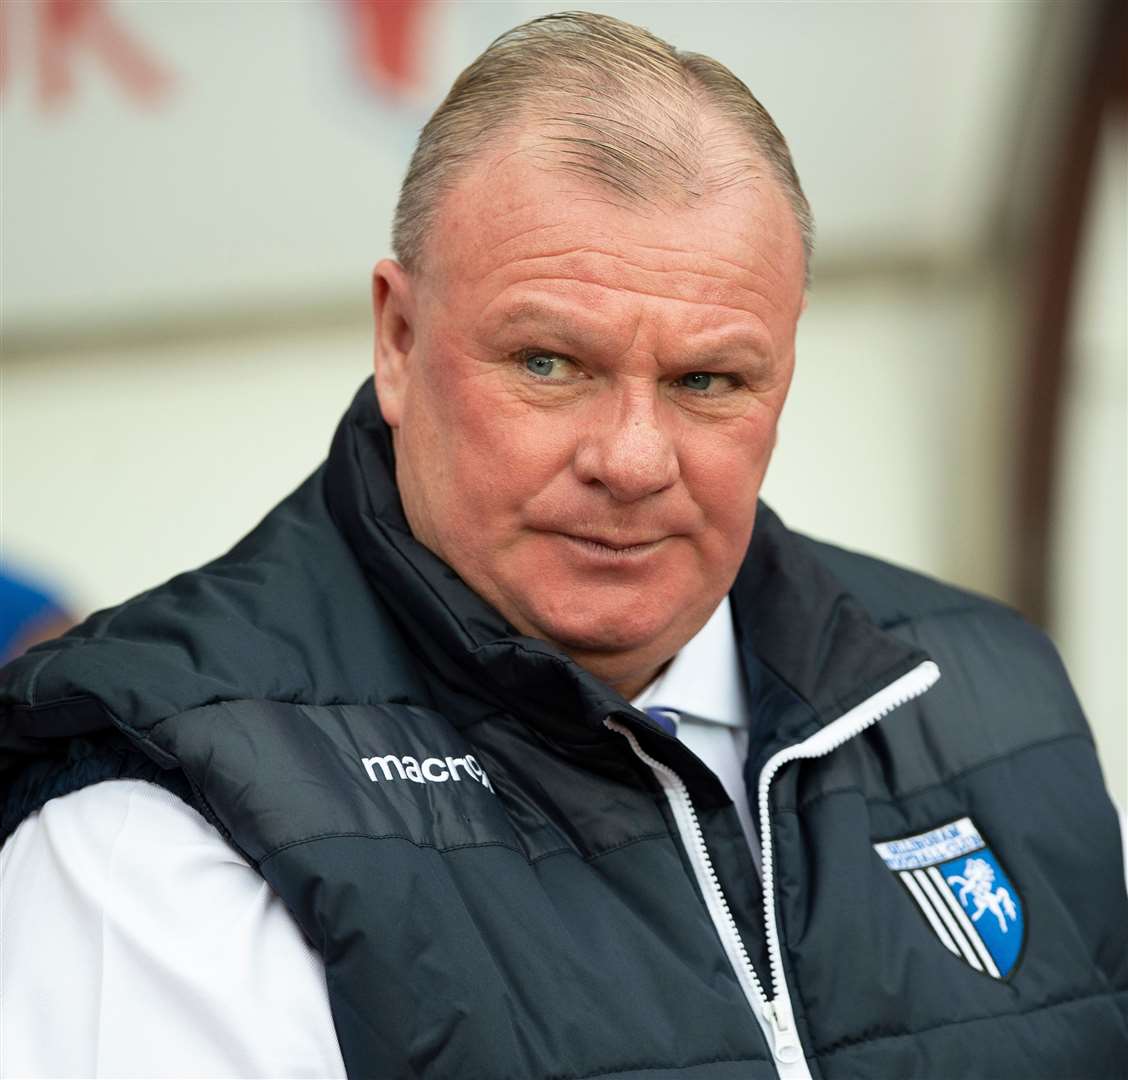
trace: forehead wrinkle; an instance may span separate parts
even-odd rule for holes
[[[743,276],[753,279],[750,284],[727,278],[719,280],[706,273],[683,268],[667,269],[644,268],[631,265],[632,273],[641,277],[662,279],[681,278],[688,282],[704,278],[708,288],[693,295],[640,288],[621,282],[612,283],[578,273],[541,273],[523,274],[513,284],[536,281],[550,281],[589,286],[614,292],[629,292],[643,296],[692,304],[700,304],[744,310],[736,306],[729,305],[715,299],[716,292],[732,290],[754,297],[764,297],[764,294],[753,286],[761,284],[771,287],[773,279],[747,270]],[[490,276],[523,264],[539,262],[540,257],[528,257],[497,268]]]
[[[577,175],[578,185],[564,189],[560,194],[571,202],[590,201],[636,217],[642,222],[653,221],[662,211],[660,197],[648,199],[636,198],[630,192],[621,191],[627,203],[613,201],[608,185],[591,183],[591,178]],[[733,162],[718,166],[723,170],[731,169],[738,175],[725,177],[721,188],[709,200],[709,204],[721,208],[728,208],[741,220],[748,218],[748,208],[734,204],[730,199],[737,189],[746,187],[759,192],[771,202],[781,201],[771,197],[779,193],[769,176],[765,184],[761,176],[743,176],[743,163]],[[537,173],[561,172],[561,162],[557,160],[555,169],[544,167],[536,161],[537,156],[526,143],[485,161],[480,179],[490,178],[503,163],[520,154]],[[665,246],[630,241],[634,249],[688,255],[703,256],[715,262],[728,265],[742,272],[756,273],[747,265],[725,257],[716,251],[689,251],[675,245]],[[522,225],[509,235],[491,245],[495,249],[503,249],[519,242],[524,237],[569,227],[566,223],[557,222],[528,226]],[[499,227],[509,218],[520,218],[537,212],[540,204],[520,199],[492,217],[494,226]],[[475,203],[483,197],[493,200],[493,184],[486,182],[487,192],[476,185],[452,193],[458,201],[468,198]],[[580,244],[563,246],[544,255],[560,255],[588,250],[596,254],[620,255]],[[696,213],[681,205],[666,206],[666,211]],[[753,217],[759,219],[763,214],[754,211]],[[478,209],[467,205],[465,212]],[[754,163],[749,162],[748,169],[754,168]],[[454,207],[448,202],[447,211]]]
[[[774,261],[769,263],[768,255],[756,248],[750,248],[749,253],[755,260],[770,265],[770,273],[762,273],[752,268],[751,261],[744,262],[721,252],[719,248],[705,246],[689,249],[679,244],[644,243],[641,239],[628,238],[624,248],[618,249],[600,246],[590,243],[564,243],[560,246],[549,247],[546,251],[506,258],[501,253],[525,240],[547,232],[571,230],[572,226],[562,222],[554,222],[540,225],[519,228],[488,246],[486,254],[494,253],[498,263],[492,269],[477,275],[480,280],[507,267],[553,258],[587,254],[628,263],[640,270],[662,272],[654,267],[639,266],[632,259],[632,254],[644,252],[690,258],[698,264],[722,265],[760,281],[767,282],[782,275]],[[522,207],[503,215],[502,219],[515,216],[528,208]]]
[[[771,324],[797,316],[801,291],[790,289],[792,264],[798,265],[799,237],[790,225],[790,210],[771,181],[747,185],[747,197],[734,191],[667,219],[637,205],[606,211],[576,209],[577,194],[599,192],[598,185],[550,180],[525,152],[523,162],[507,154],[515,173],[493,173],[496,158],[456,193],[445,209],[453,221],[482,220],[474,242],[448,247],[441,277],[459,286],[466,302],[481,309],[497,294],[525,280],[558,282],[561,289],[588,290],[593,302],[601,302],[593,289],[622,287],[641,295],[708,304]],[[787,299],[786,312],[778,302],[782,285]],[[782,325],[775,335],[783,341]]]
[[[740,274],[750,276],[758,281],[769,282],[770,278],[765,275],[756,273],[748,264],[736,261],[714,251],[695,253],[705,255],[709,260],[723,264],[737,270]],[[681,247],[635,242],[631,245],[635,250],[659,252],[665,254],[686,254],[685,249]],[[594,251],[598,252],[598,249],[586,249]],[[691,273],[695,271],[683,271]]]
[[[740,277],[750,279],[753,283],[769,286],[781,275],[772,264],[770,273],[757,272],[750,264],[733,259],[714,251],[689,251],[677,245],[646,244],[631,240],[629,252],[605,249],[588,244],[578,244],[508,259],[503,258],[492,268],[477,275],[478,280],[485,281],[510,269],[548,260],[587,255],[628,265],[632,272],[647,274],[684,274],[713,279],[707,270],[682,267],[668,268],[641,266],[630,257],[633,252],[652,252],[664,255],[690,256],[707,264],[718,264],[736,271]],[[545,225],[521,231],[491,246],[491,251],[500,252],[527,236],[562,227],[558,225]],[[768,262],[767,256],[757,253],[761,262]],[[737,284],[726,279],[727,284]]]
[[[654,289],[638,288],[619,282],[614,284],[584,276],[580,273],[523,273],[513,284],[536,281],[545,282],[552,281],[594,287],[615,292],[629,292],[642,296],[665,299],[690,304],[700,304],[740,311],[746,309],[717,300],[716,293],[731,290],[753,298],[762,299],[775,282],[771,275],[759,274],[745,266],[726,260],[720,260],[741,271],[743,282],[727,277],[719,280],[705,271],[682,268],[658,269],[630,264],[631,274],[654,279],[682,278],[687,284],[698,279],[704,279],[707,288],[696,297]],[[483,282],[518,267],[530,265],[559,257],[552,255],[534,255],[508,261],[481,276]],[[590,248],[577,248],[574,253],[587,253],[606,254]]]
[[[499,275],[523,266],[540,262],[567,259],[573,256],[591,255],[616,258],[616,256],[587,245],[581,245],[507,259],[502,258],[493,268],[477,275],[480,282],[487,282]],[[520,240],[520,235],[495,247],[495,250]],[[579,276],[567,275],[559,275],[560,280],[581,280]]]

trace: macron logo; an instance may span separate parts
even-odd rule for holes
[[[436,758],[427,756],[422,762],[411,756],[398,757],[394,755],[361,758],[362,763],[371,781],[409,780],[418,783],[443,783],[449,780],[460,781],[465,777],[459,775],[460,770],[492,792],[493,788],[487,775],[473,756]]]

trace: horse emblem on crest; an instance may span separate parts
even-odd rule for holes
[[[986,911],[990,911],[998,921],[1001,932],[1007,933],[1009,929],[1007,921],[1017,919],[1017,909],[1009,891],[1004,887],[992,888],[995,883],[995,871],[986,860],[979,858],[969,858],[965,863],[963,874],[947,876],[948,885],[959,886],[958,899],[964,907],[968,907],[968,897],[976,906],[971,918],[976,923]]]
[[[1005,979],[1014,971],[1020,958],[1025,936],[1025,922],[1020,896],[998,859],[971,818],[962,818],[914,835],[895,838],[874,844],[874,850],[899,882],[933,934],[946,949],[976,971],[997,979]]]

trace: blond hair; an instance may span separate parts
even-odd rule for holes
[[[399,261],[410,270],[418,268],[441,201],[468,163],[505,136],[535,128],[543,137],[537,148],[557,167],[588,177],[630,200],[686,205],[724,187],[755,177],[765,162],[789,200],[800,228],[808,272],[813,244],[813,220],[786,143],[769,114],[740,79],[719,62],[701,54],[681,52],[644,29],[604,14],[564,12],[531,20],[501,35],[461,74],[422,130],[401,189],[393,226],[393,248]],[[708,113],[720,121],[727,140],[702,122]]]

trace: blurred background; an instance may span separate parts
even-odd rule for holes
[[[800,332],[798,373],[764,496],[791,526],[996,596],[1045,625],[1061,649],[1096,732],[1109,785],[1122,806],[1128,803],[1126,325],[1128,238],[1128,5],[1112,2],[566,3],[346,0],[273,3],[99,0],[0,1],[0,123],[2,127],[2,561],[0,651],[135,593],[225,550],[321,461],[339,416],[370,367],[369,268],[386,253],[395,198],[417,131],[456,73],[502,30],[545,11],[588,6],[643,24],[680,47],[717,56],[749,84],[787,136],[819,225],[813,289]]]

